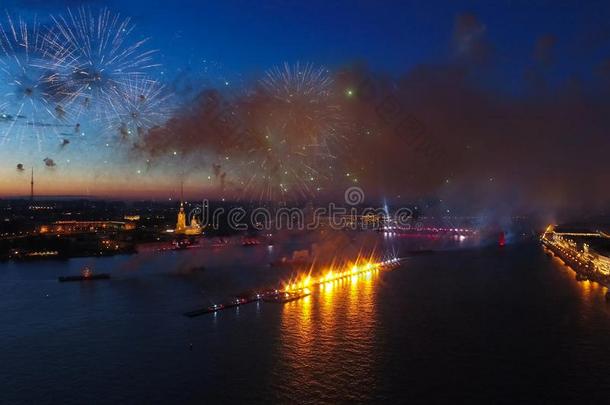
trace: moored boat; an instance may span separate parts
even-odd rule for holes
[[[270,295],[264,297],[263,300],[267,302],[278,303],[284,303],[296,300],[310,295],[310,292],[307,290],[300,290],[292,292],[284,291],[280,291],[274,294]]]
[[[87,266],[82,270],[80,275],[70,276],[62,276],[58,277],[58,282],[82,281],[99,280],[106,279],[110,279],[110,274],[104,273],[94,274]]]

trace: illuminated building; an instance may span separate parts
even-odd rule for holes
[[[186,216],[184,208],[183,202],[180,203],[180,208],[178,213],[177,222],[175,230],[176,233],[184,233],[186,229]]]
[[[557,229],[553,226],[549,225],[542,236],[542,243],[568,262],[573,264],[581,270],[593,274],[600,276],[604,282],[610,282],[610,236],[603,232],[599,231],[594,232],[588,231],[566,230]]]
[[[183,202],[181,202],[179,211],[178,213],[176,226],[175,231],[176,234],[180,234],[192,236],[195,235],[201,235],[203,231],[203,228],[194,215],[189,225],[187,227],[186,220],[186,215]]]
[[[129,231],[135,229],[135,225],[132,223],[113,221],[57,221],[49,225],[42,225],[39,229],[39,233],[44,234],[54,234],[63,235],[85,233],[112,232],[121,231]]]

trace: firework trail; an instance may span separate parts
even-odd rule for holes
[[[9,112],[9,108],[8,103],[5,101],[6,95],[4,93],[0,99],[0,127],[4,133],[0,137],[0,143],[5,143],[8,136],[8,134],[4,132],[5,128],[2,128],[7,124],[13,122],[13,116]]]
[[[281,67],[277,66],[267,71],[264,78],[259,81],[267,92],[277,98],[289,103],[297,102],[303,98],[312,103],[318,102],[322,99],[330,95],[333,82],[326,69],[320,67],[316,68],[313,64],[309,63],[302,65],[297,62],[294,66],[284,63]]]
[[[322,190],[324,184],[330,177],[340,138],[341,114],[332,89],[333,81],[326,69],[316,67],[312,64],[300,64],[290,65],[285,63],[282,67],[276,67],[268,71],[260,83],[260,88],[247,102],[247,125],[251,132],[246,142],[248,146],[247,155],[244,164],[250,174],[243,183],[244,194],[255,192],[261,200],[286,199],[290,197],[309,197]]]
[[[7,21],[0,24],[0,75],[3,86],[2,100],[0,104],[0,144],[15,140],[20,145],[26,135],[34,135],[40,149],[45,135],[49,132],[56,132],[59,127],[63,125],[67,117],[62,98],[55,94],[49,86],[49,78],[53,76],[53,72],[41,67],[41,62],[47,54],[48,49],[36,21],[29,25],[19,17],[16,21],[7,13]]]
[[[310,65],[286,65],[282,68],[272,69],[256,86],[230,97],[217,90],[206,90],[164,125],[148,131],[135,147],[136,151],[156,160],[173,159],[178,155],[185,157],[195,154],[197,163],[211,172],[208,180],[217,182],[222,197],[267,201],[283,201],[313,197],[324,189],[335,172],[336,155],[340,153],[344,137],[345,120],[339,106],[342,93],[337,93],[333,81],[327,71]]]
[[[97,119],[106,119],[106,115],[115,111],[123,100],[121,88],[156,65],[153,60],[154,51],[143,49],[147,39],[131,41],[134,27],[129,18],[123,18],[118,14],[114,14],[105,8],[96,13],[86,8],[82,7],[73,11],[68,8],[67,15],[51,16],[54,26],[45,39],[49,47],[50,64],[57,73],[52,79],[52,84],[58,93],[66,97],[78,114],[91,111]]]
[[[114,112],[108,118],[106,125],[107,129],[110,133],[114,133],[118,132],[120,139],[125,140],[134,136],[142,137],[145,132],[156,126],[161,125],[167,121],[172,115],[173,111],[170,105],[171,94],[164,85],[157,81],[149,78],[141,77],[132,77],[117,90],[117,99],[122,101],[115,106]]]

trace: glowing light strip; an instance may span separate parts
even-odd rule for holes
[[[396,265],[401,261],[397,257],[386,261],[376,262],[367,261],[366,263],[359,265],[355,264],[347,270],[339,271],[330,270],[323,275],[315,278],[310,275],[298,277],[298,281],[291,282],[284,284],[283,292],[295,292],[308,289],[313,286],[335,281],[369,272],[386,268],[389,266]]]

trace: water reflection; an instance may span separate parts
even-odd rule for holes
[[[288,396],[300,391],[303,395],[325,396],[324,387],[333,387],[332,383],[317,387],[305,393],[303,387],[318,384],[321,379],[329,382],[340,381],[350,387],[344,387],[346,392],[350,392],[354,399],[368,398],[374,384],[376,320],[375,293],[375,285],[380,276],[379,271],[375,270],[322,284],[312,290],[312,294],[302,299],[285,304],[282,309],[281,316],[280,354],[278,375],[282,381],[278,383]]]
[[[165,253],[135,269],[131,273],[115,270],[133,257],[98,258],[94,268],[114,274],[110,282],[87,285],[65,285],[56,281],[58,275],[77,274],[85,263],[81,260],[41,263],[0,263],[0,292],[4,311],[0,311],[0,340],[3,364],[0,373],[6,403],[44,403],[51,391],[69,403],[92,402],[102,396],[110,402],[137,402],[147,397],[148,402],[219,403],[369,403],[448,402],[466,398],[474,402],[489,403],[501,393],[505,402],[518,402],[532,386],[547,396],[548,402],[561,402],[561,398],[580,398],[582,403],[604,403],[610,384],[606,365],[610,352],[610,306],[603,301],[605,289],[593,283],[576,282],[574,271],[543,255],[538,245],[508,246],[503,249],[487,248],[414,256],[407,261],[410,270],[373,273],[312,289],[311,297],[282,305],[267,303],[251,304],[240,308],[239,317],[232,309],[190,320],[179,314],[256,285],[269,285],[288,275],[280,269],[269,269],[266,247],[225,249],[222,254],[208,255],[202,250],[197,261],[206,265],[206,271],[190,276],[166,276],[175,262],[191,252]],[[41,358],[53,364],[62,364],[52,373],[38,365]],[[256,258],[264,256],[264,265],[255,268]],[[82,399],[83,385],[88,398]],[[106,384],[99,384],[101,374]]]
[[[594,305],[599,305],[597,301],[602,299],[608,289],[604,286],[596,282],[588,280],[576,280],[577,273],[571,266],[567,264],[560,258],[553,254],[551,254],[553,265],[566,277],[570,279],[574,290],[579,296],[581,304],[588,308]],[[551,252],[545,249],[545,253],[549,254]]]

